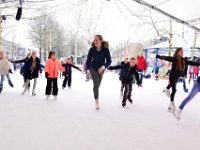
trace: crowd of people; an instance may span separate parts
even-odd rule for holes
[[[109,45],[107,41],[104,41],[102,35],[96,35],[92,43],[88,53],[87,59],[84,63],[83,70],[73,64],[70,58],[67,58],[66,62],[64,61],[59,62],[57,58],[56,53],[52,51],[49,52],[49,56],[47,60],[45,65],[41,65],[39,57],[38,59],[36,52],[29,53],[26,58],[18,61],[10,61],[5,57],[3,52],[0,50],[0,73],[1,77],[0,84],[0,94],[3,90],[3,83],[6,77],[10,86],[14,87],[10,77],[9,73],[12,73],[10,62],[14,64],[24,63],[20,71],[23,77],[24,82],[23,85],[24,89],[21,95],[23,95],[30,90],[30,81],[33,80],[32,95],[35,96],[36,92],[37,79],[44,70],[47,79],[47,83],[45,93],[47,101],[52,93],[56,101],[58,92],[58,86],[57,81],[58,77],[64,78],[62,86],[62,89],[66,88],[67,85],[70,90],[72,79],[72,67],[86,74],[86,82],[91,78],[93,82],[93,91],[95,106],[98,111],[100,109],[99,94],[99,89],[101,84],[105,69],[113,70],[120,69],[119,78],[121,83],[120,92],[120,96],[122,99],[122,106],[125,107],[127,100],[131,103],[133,103],[132,94],[132,84],[135,79],[138,87],[142,87],[143,77],[147,77],[144,73],[147,67],[146,64],[147,64],[142,52],[136,57],[126,58],[119,65],[115,66],[111,66],[111,56],[109,50]],[[169,77],[169,81],[167,87],[162,91],[170,98],[170,103],[168,107],[169,111],[174,113],[174,116],[180,121],[182,111],[187,103],[192,100],[197,93],[200,92],[200,77],[198,77],[199,68],[200,64],[198,60],[192,61],[188,61],[191,58],[183,57],[183,48],[177,48],[173,56],[164,56],[156,55],[156,59],[164,60],[169,62],[168,64],[169,68],[167,74]],[[183,101],[177,109],[174,102],[176,93],[176,85],[180,78],[182,79],[183,83],[183,88],[185,92],[189,92],[186,86],[185,78],[189,72],[189,84],[192,79],[194,80],[194,84],[189,94]],[[156,81],[158,78],[159,67],[161,68],[157,62],[154,67],[154,71],[156,75]],[[169,90],[172,89],[172,92]]]

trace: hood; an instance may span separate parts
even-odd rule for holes
[[[103,48],[108,48],[109,47],[109,43],[107,41],[103,41],[102,44]],[[94,42],[91,43],[91,44],[92,49],[93,48],[95,47]]]

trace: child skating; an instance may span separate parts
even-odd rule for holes
[[[137,68],[136,64],[136,60],[133,56],[128,63],[123,65],[115,66],[110,66],[109,69],[112,70],[119,69],[123,69],[124,71],[124,73],[122,77],[122,80],[124,80],[124,83],[125,89],[123,97],[122,104],[123,107],[127,105],[126,104],[127,98],[130,103],[134,102],[133,101],[131,97],[132,93],[132,87],[133,75],[135,76],[137,83],[138,87],[142,87],[141,82],[139,79],[138,69]]]
[[[58,91],[57,79],[59,74],[59,70],[61,70],[65,76],[64,70],[65,71],[56,57],[56,53],[51,51],[50,50],[48,60],[46,61],[45,70],[45,77],[47,78],[46,93],[45,91],[47,101],[51,94],[54,95],[55,100],[57,99]],[[53,92],[52,90],[53,87]]]
[[[12,84],[11,80],[10,80],[10,76],[8,76],[9,73],[12,73],[10,64],[8,60],[4,58],[4,54],[3,51],[0,51],[0,74],[1,78],[0,83],[0,94],[2,92],[3,88],[3,83],[5,79],[5,75],[6,75],[9,77],[8,80],[9,86],[10,84],[11,81]]]
[[[70,90],[71,87],[72,75],[72,67],[82,72],[82,70],[76,66],[73,65],[71,61],[71,58],[68,58],[66,62],[66,63],[63,64],[63,66],[65,69],[64,76],[64,80],[62,85],[62,89],[64,89],[66,86],[67,83]]]
[[[168,56],[163,56],[157,55],[156,58],[158,58],[162,60],[166,60],[167,61],[172,62],[172,67],[169,78],[169,83],[167,87],[165,88],[163,92],[169,97],[170,97],[170,103],[168,107],[168,110],[174,112],[176,109],[174,102],[174,98],[176,93],[176,85],[178,80],[181,76],[183,72],[186,65],[199,66],[200,64],[200,63],[189,61],[182,57],[183,55],[183,49],[181,48],[177,48],[173,56],[174,57]],[[170,88],[172,88],[172,92],[170,96]]]

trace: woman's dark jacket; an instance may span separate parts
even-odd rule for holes
[[[125,63],[127,64],[116,66],[110,66],[109,69],[112,70],[119,69],[123,69],[122,81],[123,79],[124,83],[128,83],[132,82],[133,78],[133,74],[135,76],[137,83],[137,84],[141,84],[141,80],[140,82],[139,77],[137,65],[133,66],[135,67],[130,68],[130,64],[129,63]]]
[[[108,42],[103,41],[105,42],[102,43],[102,47],[100,51],[97,50],[96,46],[91,47],[88,53],[86,64],[87,70],[91,69],[89,68],[91,67],[96,70],[97,70],[103,66],[105,66],[105,68],[109,68],[108,67],[111,63],[112,62],[111,59],[110,53],[108,47]]]
[[[27,76],[30,72],[34,73],[32,75],[33,78],[38,78],[39,74],[39,70],[41,72],[42,71],[41,68],[40,60],[37,56],[36,58],[35,62],[36,60],[36,66],[34,70],[31,70],[32,65],[33,61],[32,56],[31,58],[27,60],[22,68],[23,70],[23,76],[26,77],[27,77]]]

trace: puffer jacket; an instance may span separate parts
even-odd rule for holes
[[[144,57],[143,56],[139,56],[139,54],[136,58],[136,64],[139,70],[145,70],[146,68],[146,61]]]
[[[9,71],[11,68],[9,61],[6,59],[0,59],[0,75],[5,75],[9,73]]]
[[[63,68],[58,60],[59,59],[53,59],[51,58],[46,61],[45,70],[45,74],[46,72],[50,75],[47,77],[52,78],[57,78],[59,73],[58,70],[61,70],[63,73],[65,71],[64,68]]]

